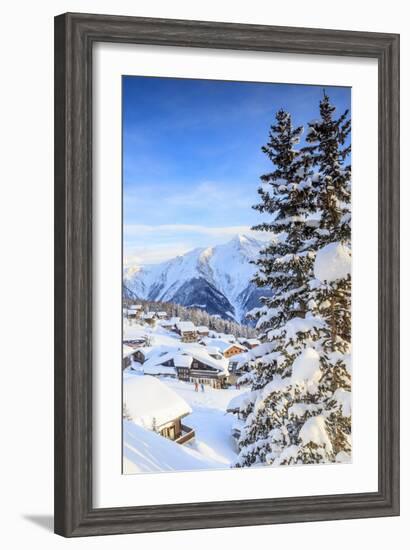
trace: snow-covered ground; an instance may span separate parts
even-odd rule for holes
[[[214,463],[208,461],[199,453],[187,446],[180,445],[171,441],[152,431],[146,429],[138,425],[131,421],[124,420],[123,425],[124,448],[123,449],[123,474],[148,473],[166,472],[180,470],[184,471],[198,469],[210,469],[215,468]]]
[[[227,404],[235,396],[245,391],[247,389],[214,389],[205,385],[205,392],[195,392],[193,384],[171,379],[166,383],[189,404],[193,412],[185,418],[184,422],[195,430],[196,438],[191,446],[205,457],[223,466],[229,466],[236,457],[235,445],[231,433],[233,419],[232,415],[226,413]]]
[[[195,440],[184,445],[173,442],[149,430],[143,428],[130,421],[124,420],[124,473],[141,473],[165,471],[183,471],[201,469],[229,468],[236,457],[235,446],[231,433],[233,419],[232,415],[226,413],[226,406],[233,397],[242,393],[246,389],[222,389],[218,390],[205,386],[205,392],[196,392],[193,384],[170,378],[161,378],[161,381],[174,391],[186,401],[192,409],[192,413],[184,418],[183,422],[195,430]],[[142,376],[137,373],[130,376]]]

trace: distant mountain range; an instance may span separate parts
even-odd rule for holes
[[[218,315],[222,318],[244,323],[247,312],[260,304],[259,297],[268,294],[266,290],[258,288],[250,281],[257,267],[249,262],[255,260],[264,244],[263,242],[244,235],[238,235],[225,244],[204,248],[197,248],[183,255],[159,264],[141,267],[130,267],[124,271],[124,286],[140,299],[156,301],[174,302],[187,307],[202,308],[212,315]]]

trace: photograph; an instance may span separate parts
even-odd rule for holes
[[[217,80],[122,75],[122,369],[122,465],[122,474],[137,474],[302,465],[351,463],[352,459],[351,270],[351,87]]]

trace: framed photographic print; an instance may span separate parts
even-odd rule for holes
[[[387,516],[399,514],[399,36],[388,34],[66,13],[55,18],[55,533],[76,536]]]

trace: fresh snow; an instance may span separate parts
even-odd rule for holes
[[[313,443],[319,446],[323,446],[325,449],[330,451],[332,447],[329,437],[328,438],[325,422],[325,418],[320,415],[309,418],[306,422],[305,422],[300,431],[299,436],[301,439],[304,446],[310,443]]]
[[[313,394],[316,390],[318,381],[319,382],[321,376],[320,361],[320,355],[316,350],[307,346],[295,360],[292,367],[292,374],[291,379],[293,384],[305,384],[308,392]]]
[[[351,273],[351,250],[340,242],[335,242],[327,245],[322,248],[317,252],[314,265],[314,274],[316,278],[322,282],[331,282],[345,278]]]
[[[278,329],[272,330],[268,332],[268,338],[273,339],[276,337],[281,336],[284,331],[289,339],[296,339],[299,333],[309,332],[318,329],[322,328],[324,325],[324,321],[318,317],[308,315],[304,318],[296,317],[287,322],[284,326]]]
[[[188,355],[182,354],[178,354],[174,356],[174,363],[176,367],[186,368],[190,368],[191,365],[193,360],[193,357]]]
[[[254,403],[257,396],[259,392],[249,390],[242,393],[233,397],[228,403],[226,408],[227,412],[233,412],[246,410],[248,406]]]
[[[138,425],[130,421],[124,420],[123,425],[124,446],[123,449],[123,471],[127,474],[177,471],[179,470],[183,471],[203,469],[212,469],[216,467],[215,463],[186,445],[180,445]]]
[[[272,380],[263,387],[260,391],[255,402],[254,411],[255,415],[265,402],[265,401],[271,394],[275,392],[279,392],[285,389],[289,384],[289,380],[285,379],[278,375],[275,375]]]

